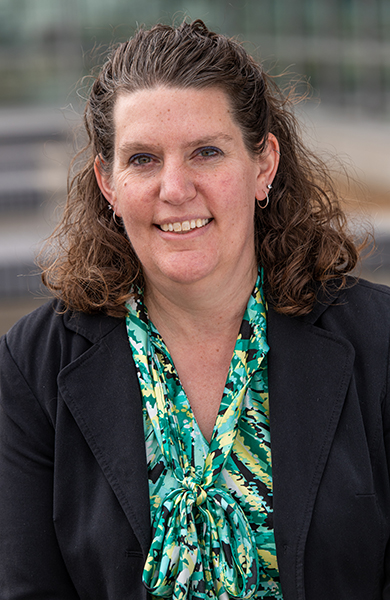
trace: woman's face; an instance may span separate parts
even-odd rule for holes
[[[277,154],[271,150],[261,159],[253,159],[246,150],[240,129],[232,119],[229,105],[225,94],[217,88],[199,89],[183,89],[159,87],[118,96],[114,111],[115,135],[115,155],[111,177],[101,174],[96,161],[95,171],[100,188],[123,222],[134,249],[142,265],[148,285],[173,282],[189,284],[203,280],[211,283],[214,277],[232,277],[236,271],[251,272],[255,266],[254,221],[255,198],[264,199],[267,184],[272,182],[273,163]],[[278,148],[276,140],[271,135],[269,146]]]

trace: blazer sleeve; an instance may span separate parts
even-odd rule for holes
[[[38,598],[56,600],[73,600],[79,597],[69,577],[57,542],[53,520],[53,474],[54,428],[12,356],[4,336],[0,343],[0,597],[5,600]]]
[[[384,437],[385,448],[387,459],[388,476],[390,480],[390,351],[389,349],[388,362],[388,375],[385,390],[383,395],[382,406],[383,415]],[[384,568],[384,583],[382,595],[383,600],[390,600],[390,540],[389,538],[387,545]],[[390,505],[387,508],[387,518],[390,523]],[[390,524],[388,528],[389,530]]]

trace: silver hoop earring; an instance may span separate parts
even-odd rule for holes
[[[108,208],[111,212],[112,210],[112,218],[115,224],[119,227],[122,226],[117,222],[116,218],[116,215],[115,210],[114,210],[112,205],[110,204],[108,204]]]
[[[265,201],[266,200],[265,204],[262,204],[260,203],[264,201],[259,201],[257,198],[256,201],[260,209],[264,210],[268,205],[269,203],[269,196],[267,191],[265,191],[266,197]],[[267,187],[268,191],[272,189],[272,185],[268,183]]]

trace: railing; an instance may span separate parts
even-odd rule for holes
[[[36,109],[0,110],[0,298],[25,296],[28,292],[36,292],[40,287],[40,277],[34,274],[34,257],[38,249],[38,242],[48,235],[56,222],[53,213],[56,205],[61,203],[65,199],[66,187],[66,174],[68,159],[66,148],[66,139],[69,134],[65,119],[59,111]]]

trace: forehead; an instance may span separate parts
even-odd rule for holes
[[[159,138],[176,141],[207,136],[225,135],[236,139],[241,138],[241,131],[233,119],[231,107],[227,95],[220,89],[215,87],[202,89],[187,88],[155,87],[157,88],[138,90],[131,93],[121,93],[117,98],[114,109],[114,119],[116,146],[124,139],[133,139],[151,141]]]

